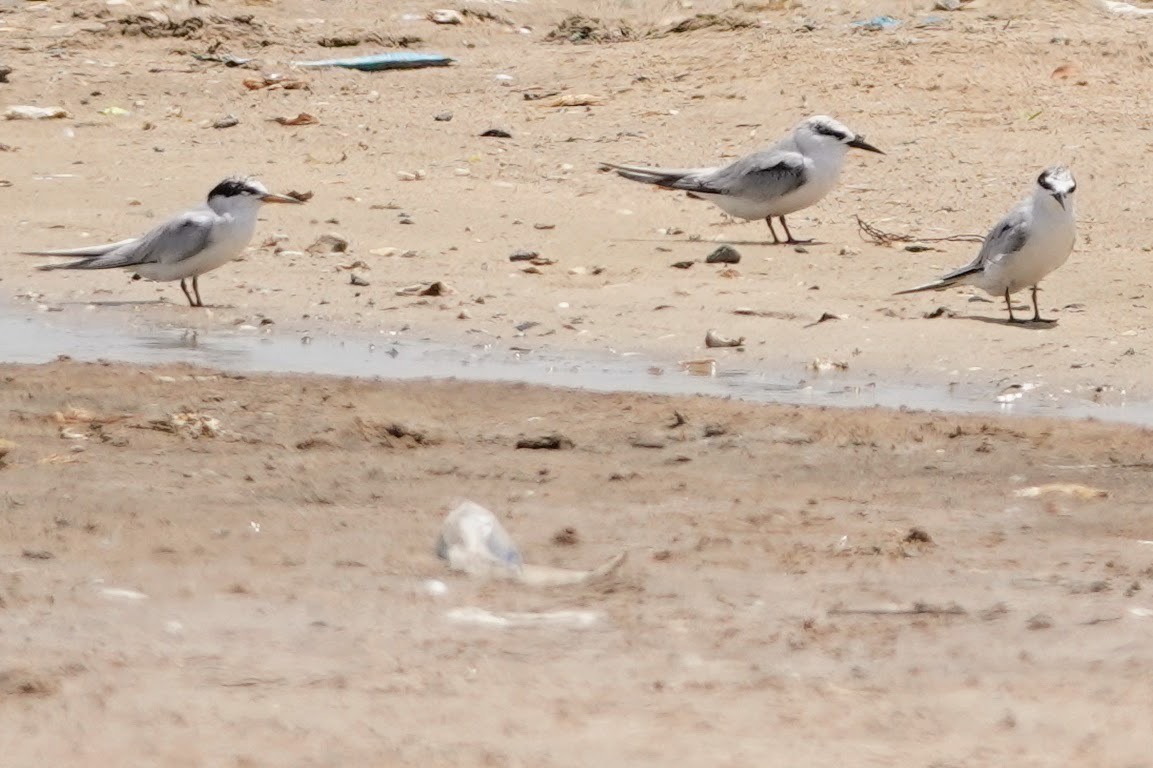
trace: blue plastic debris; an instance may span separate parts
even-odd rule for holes
[[[951,23],[949,19],[939,16],[926,16],[918,21],[916,25],[919,28],[927,28],[948,26]]]
[[[405,52],[393,52],[353,58],[297,62],[292,63],[297,66],[311,68],[337,67],[370,72],[397,69],[411,69],[428,67],[445,66],[452,64],[455,60],[450,57],[435,53]]]
[[[903,23],[899,20],[889,16],[879,16],[869,19],[852,22],[850,26],[869,31],[873,31],[890,30],[898,27]]]

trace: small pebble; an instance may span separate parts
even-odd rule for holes
[[[741,257],[738,251],[730,245],[722,245],[707,256],[706,263],[713,263],[736,264],[740,262]]]

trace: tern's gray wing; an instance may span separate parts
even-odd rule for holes
[[[137,240],[128,241],[120,247],[103,255],[85,258],[77,261],[38,267],[39,270],[67,269],[105,269],[132,266],[149,263],[177,263],[196,255],[205,249],[211,241],[215,215],[210,211],[190,211],[167,221]]]
[[[119,242],[71,249],[24,251],[20,252],[22,255],[68,257],[91,257],[102,256],[126,245],[136,242],[140,238],[130,238]]]
[[[984,270],[988,263],[996,257],[1010,254],[1022,250],[1030,235],[1031,219],[1031,208],[1026,202],[1015,208],[994,226],[987,235],[977,256],[971,263],[942,277],[943,282]]]
[[[895,295],[899,295],[932,290],[942,290],[966,282],[965,278],[983,272],[987,264],[995,258],[1020,251],[1028,240],[1032,221],[1030,204],[1026,201],[1015,208],[993,227],[987,235],[977,256],[972,262],[965,266],[950,272],[935,281],[909,289],[898,291]]]
[[[766,200],[779,198],[801,187],[807,180],[807,159],[798,152],[780,149],[769,149],[740,159],[725,167],[704,175],[686,177],[677,187],[693,192],[725,195]]]

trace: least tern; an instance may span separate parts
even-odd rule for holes
[[[204,205],[171,218],[140,237],[109,244],[64,250],[26,251],[26,255],[77,257],[76,261],[40,266],[38,270],[128,268],[142,278],[153,281],[178,281],[191,307],[204,307],[198,288],[198,277],[236,259],[250,243],[256,227],[258,211],[262,203],[300,204],[300,199],[271,193],[257,180],[233,177],[222,181],[211,190]],[[191,278],[191,293],[185,281]]]
[[[1004,297],[1011,322],[1020,322],[1014,316],[1010,295],[1031,286],[1034,311],[1033,322],[1055,322],[1041,318],[1037,301],[1038,282],[1066,262],[1074,247],[1076,226],[1073,194],[1076,189],[1076,181],[1067,166],[1053,166],[1043,171],[1037,179],[1033,192],[1008,213],[987,235],[976,259],[968,265],[953,271],[933,282],[893,294],[899,295],[925,291],[937,291],[960,285],[973,285],[992,295]]]
[[[856,148],[880,154],[884,153],[839,122],[828,116],[814,116],[802,121],[789,136],[766,149],[744,157],[722,168],[669,169],[601,163],[607,168],[630,180],[688,192],[689,197],[708,200],[733,217],[749,220],[765,219],[775,244],[795,244],[807,242],[794,239],[785,220],[785,216],[813,205],[827,195],[837,183],[848,148]],[[771,220],[778,217],[787,237],[783,242],[779,239]]]

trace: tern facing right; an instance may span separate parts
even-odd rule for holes
[[[1038,178],[1031,196],[1022,201],[989,232],[976,259],[968,265],[947,274],[934,282],[894,293],[900,295],[923,291],[939,291],[953,286],[972,285],[992,295],[1005,297],[1010,323],[1022,322],[1014,318],[1010,295],[1026,288],[1031,288],[1034,311],[1032,322],[1050,323],[1055,321],[1041,319],[1037,302],[1038,282],[1066,262],[1074,247],[1076,222],[1072,196],[1077,186],[1070,170],[1063,166],[1053,166],[1043,171]]]
[[[603,167],[615,171],[624,178],[669,189],[686,191],[691,198],[708,200],[733,217],[749,220],[765,219],[775,244],[799,244],[813,241],[794,239],[785,220],[786,216],[813,205],[823,198],[836,186],[848,149],[856,148],[880,154],[884,153],[842,124],[829,116],[814,116],[804,120],[796,126],[791,135],[764,149],[719,168],[669,169],[602,163]],[[780,221],[787,239],[779,239],[771,221],[776,216]]]
[[[253,238],[259,209],[262,203],[298,204],[303,202],[295,198],[271,193],[259,182],[251,179],[229,178],[216,185],[209,193],[204,205],[173,217],[140,237],[109,244],[72,249],[22,252],[27,255],[77,257],[76,261],[40,266],[37,270],[128,268],[144,279],[155,281],[179,281],[191,307],[203,307],[197,277],[238,258]],[[185,283],[191,277],[192,293]]]

